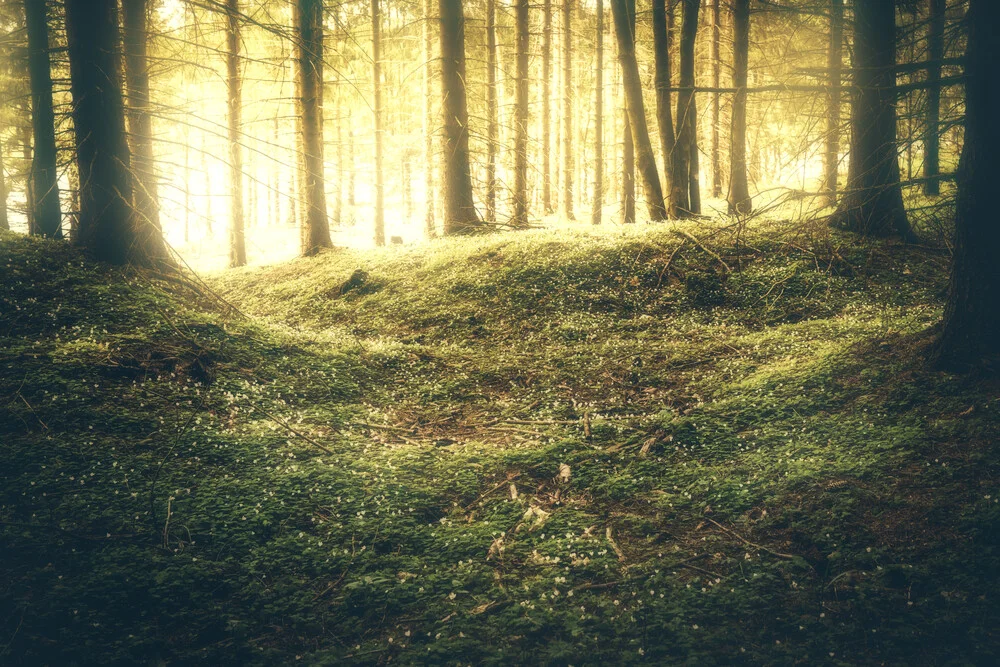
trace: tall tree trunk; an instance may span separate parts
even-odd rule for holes
[[[750,0],[733,0],[732,8],[734,37],[733,54],[733,85],[736,90],[733,102],[731,136],[731,167],[728,205],[730,214],[749,215],[753,208],[748,186],[746,147],[746,119],[749,37],[750,29]]]
[[[720,151],[721,95],[717,91],[712,97],[711,140],[712,184],[712,197],[717,198],[721,196],[722,186],[722,173]],[[721,17],[720,0],[712,0],[712,37],[711,50],[712,72],[712,86],[719,89],[721,82]]]
[[[572,10],[572,0],[563,0],[562,13],[563,43],[562,63],[563,75],[562,79],[563,97],[563,205],[565,217],[570,220],[575,220],[574,210],[573,191],[574,180],[573,135],[573,86],[572,67],[573,63]]]
[[[0,136],[0,230],[10,230],[8,215],[7,198],[8,194],[4,162],[6,148],[3,143],[2,136]]]
[[[551,161],[551,90],[552,68],[552,11],[551,0],[543,0],[543,35],[542,56],[543,60],[542,91],[543,114],[542,125],[543,144],[542,148],[543,172],[543,212],[550,215],[553,211],[552,200]]]
[[[935,196],[940,195],[940,129],[941,67],[940,63],[944,56],[944,41],[946,0],[929,0],[930,20],[928,31],[928,52],[929,64],[927,74],[928,82],[926,120],[924,143],[924,164],[923,175],[925,179],[924,186],[924,195]]]
[[[383,128],[381,65],[381,23],[380,0],[371,0],[372,36],[373,49],[372,54],[374,145],[375,149],[375,244],[380,247],[385,245],[384,201]]]
[[[895,77],[895,3],[884,0],[854,0],[855,33],[854,44],[854,93],[852,104],[850,160],[847,191],[831,219],[831,224],[866,236],[883,237],[895,233],[909,240],[914,238],[904,207],[899,179]]]
[[[686,217],[694,212],[690,188],[693,154],[696,147],[696,130],[694,82],[694,51],[697,28],[700,0],[682,0],[683,10],[680,45],[680,90],[677,97],[677,122],[676,142],[671,163],[673,195],[670,199],[671,206],[670,217]]]
[[[469,155],[468,108],[466,86],[465,21],[462,0],[439,0],[441,57],[441,73],[443,104],[444,150],[443,176],[444,184],[444,234],[450,235],[474,232],[483,225],[476,210],[473,196]]]
[[[516,44],[517,75],[516,86],[515,124],[515,143],[514,204],[513,225],[517,228],[523,228],[528,226],[527,176],[528,168],[529,72],[529,0],[515,0]]]
[[[161,230],[153,148],[152,117],[150,113],[149,72],[147,60],[147,46],[149,38],[147,27],[147,0],[123,0],[122,6],[125,54],[125,74],[127,94],[126,116],[131,140],[131,152],[133,176],[133,192],[136,218],[140,233],[147,238],[143,241],[151,250],[165,256],[166,251]]]
[[[829,96],[827,114],[826,143],[824,157],[824,179],[822,189],[826,196],[826,203],[829,207],[836,203],[838,188],[838,177],[840,154],[841,79],[842,65],[844,8],[843,4],[844,0],[829,0],[830,22],[830,38],[828,50]]]
[[[143,243],[149,237],[139,236],[132,209],[132,183],[125,125],[120,54],[121,41],[117,0],[65,0],[65,19],[69,53],[76,148],[80,182],[80,214],[78,243],[99,260],[121,265],[132,262],[142,264],[154,263],[156,258]]]
[[[627,110],[637,165],[642,183],[651,221],[659,221],[666,218],[666,212],[654,155],[646,121],[634,42],[635,8],[635,0],[612,0],[612,10],[617,38],[619,59],[622,70]]]
[[[1000,246],[1000,227],[996,224],[994,200],[997,182],[1000,178],[996,157],[1000,152],[1000,127],[996,122],[996,113],[1000,106],[1000,41],[996,37],[1000,32],[1000,9],[990,0],[971,0],[967,14],[968,40],[965,69],[966,106],[965,139],[959,166],[954,249],[949,295],[946,304],[942,331],[932,357],[939,365],[955,369],[977,368],[986,363],[995,373],[1000,364],[1000,308],[996,297],[1000,292],[1000,274],[996,259]]]
[[[245,241],[243,201],[243,172],[241,140],[242,108],[242,80],[240,70],[240,59],[241,37],[239,0],[226,0],[227,28],[227,47],[226,54],[227,76],[227,115],[230,168],[230,212],[229,267],[243,266],[247,263]]]
[[[435,206],[434,159],[434,137],[437,125],[433,115],[433,80],[435,59],[433,49],[433,29],[432,0],[423,0],[424,22],[423,36],[424,40],[424,55],[425,59],[424,70],[424,130],[425,152],[424,158],[425,196],[425,217],[424,224],[426,237],[433,239],[436,235]]]
[[[604,197],[604,119],[603,108],[604,86],[604,23],[605,13],[603,0],[596,0],[596,32],[595,103],[595,146],[594,189],[592,207],[592,224],[597,225],[601,224],[602,220]]]
[[[631,224],[635,222],[635,157],[633,135],[627,107],[629,102],[625,99],[622,162],[622,198],[623,220],[624,224]]]
[[[31,190],[32,198],[29,204],[33,211],[33,221],[32,232],[51,238],[62,238],[60,200],[58,185],[57,160],[54,126],[54,118],[48,32],[47,3],[41,0],[25,0],[25,8],[28,45],[29,74],[31,91],[34,150],[31,173]]]
[[[487,0],[486,4],[487,92],[486,98],[487,114],[487,147],[485,221],[491,224],[496,223],[496,205],[497,195],[496,168],[499,128],[497,100],[497,53],[496,30],[496,11],[495,0]]]
[[[674,187],[672,177],[671,163],[675,144],[675,138],[671,105],[671,59],[670,55],[673,0],[652,0],[652,22],[654,46],[656,106],[660,143],[664,168],[664,188],[669,209],[673,208]]]
[[[34,190],[32,182],[32,127],[26,125],[21,128],[22,159],[26,167],[27,171],[24,177],[25,209],[25,214],[28,232],[29,234],[34,235],[38,233],[34,215]]]

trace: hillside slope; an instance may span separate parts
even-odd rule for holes
[[[925,371],[918,357],[928,328],[939,316],[946,260],[935,254],[893,246],[863,247],[827,233],[741,235],[664,227],[608,232],[506,234],[383,251],[337,251],[273,267],[228,272],[209,282],[241,315],[168,283],[87,264],[66,245],[0,234],[0,659],[16,664],[135,662],[253,664],[598,664],[992,664],[998,659],[1000,389],[995,382]]]

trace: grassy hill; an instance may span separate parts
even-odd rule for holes
[[[228,272],[208,280],[212,292],[88,263],[64,244],[0,234],[0,660],[14,664],[134,663],[313,664],[995,664],[1000,658],[1000,503],[1000,387],[995,380],[925,371],[920,355],[943,301],[947,258],[933,251],[890,245],[865,246],[826,230],[777,226],[752,231],[668,226],[590,231],[512,233],[376,251],[337,251],[277,266]]]

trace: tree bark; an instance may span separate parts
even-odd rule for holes
[[[496,179],[496,168],[499,128],[497,100],[497,52],[496,29],[496,5],[495,0],[486,0],[486,45],[487,85],[486,96],[487,118],[487,147],[485,221],[490,224],[494,224],[496,219],[497,184]]]
[[[882,0],[854,0],[855,31],[854,46],[854,93],[852,102],[850,159],[847,191],[830,221],[832,225],[867,236],[884,237],[895,233],[909,240],[914,238],[908,222],[899,181],[895,76],[895,3]]]
[[[694,69],[694,50],[697,31],[700,0],[682,0],[683,12],[680,46],[680,90],[677,97],[677,122],[676,142],[671,163],[673,195],[671,201],[670,218],[689,217],[693,213],[697,213],[697,202],[693,201],[691,186],[692,178],[693,164],[696,158],[696,112],[694,86],[695,82]]]
[[[8,215],[7,198],[8,193],[4,161],[6,148],[3,143],[2,137],[0,137],[0,230],[10,230]]]
[[[440,26],[442,95],[443,99],[444,155],[443,169],[445,208],[444,233],[450,235],[474,232],[483,226],[476,209],[473,196],[469,156],[468,108],[466,88],[465,21],[462,0],[439,0]]]
[[[33,211],[31,232],[52,238],[62,238],[60,200],[59,193],[52,93],[52,84],[49,48],[47,3],[41,0],[25,0],[25,11],[28,42],[28,60],[31,94],[34,152],[31,169],[32,195],[29,205]]]
[[[717,198],[721,196],[722,188],[722,174],[720,150],[721,94],[715,93],[712,98],[711,139],[712,185],[712,197]],[[720,0],[712,0],[712,45],[711,49],[712,79],[714,87],[719,87],[721,80],[721,17]]]
[[[563,205],[565,217],[570,220],[575,220],[573,194],[574,174],[573,137],[573,88],[572,65],[573,44],[572,29],[572,0],[563,0],[562,10],[563,38],[563,57],[562,61],[563,75],[562,79],[563,95]]]
[[[627,107],[628,103],[626,99],[625,104],[622,161],[622,200],[623,224],[635,224],[635,158],[633,136]]]
[[[841,83],[843,40],[843,0],[830,0],[830,38],[828,50],[829,96],[827,112],[826,143],[824,155],[824,177],[822,189],[826,195],[826,202],[829,207],[836,203],[838,188],[838,177],[840,154]]]
[[[731,136],[731,167],[728,203],[729,213],[739,215],[749,215],[753,209],[752,200],[749,193],[746,152],[746,122],[748,63],[750,23],[750,0],[733,0],[732,8],[734,37],[733,56],[733,85],[737,90],[733,102]]]
[[[996,113],[1000,106],[1000,72],[996,65],[1000,58],[1000,42],[995,38],[1000,32],[1000,9],[990,0],[970,0],[967,16],[968,40],[965,70],[966,104],[965,139],[959,166],[954,249],[949,294],[945,309],[942,331],[931,358],[941,367],[962,370],[988,365],[995,372],[1000,362],[1000,309],[996,296],[1000,293],[1000,272],[996,259],[1000,246],[1000,229],[995,220],[995,192],[1000,173],[996,160],[1000,147],[1000,127],[996,122]]]
[[[121,39],[117,0],[65,0],[65,19],[69,53],[76,149],[80,183],[80,214],[78,243],[97,259],[119,265],[131,263],[154,264],[157,258],[142,242],[145,237],[138,235],[132,207],[132,183],[124,113],[120,51]]]
[[[640,78],[636,59],[634,41],[635,7],[634,0],[612,0],[612,9],[618,45],[619,62],[622,69],[626,106],[638,170],[642,183],[651,221],[660,221],[666,218],[663,196],[645,116]]]
[[[929,0],[930,19],[928,31],[928,55],[929,61],[927,73],[928,84],[925,134],[924,139],[924,153],[923,178],[928,179],[924,183],[924,194],[928,196],[936,196],[940,194],[940,135],[941,61],[944,57],[944,41],[946,0]]]
[[[525,228],[528,224],[527,176],[528,170],[529,76],[529,0],[515,0],[516,46],[516,98],[515,109],[514,176],[513,227],[518,228]]]
[[[375,169],[375,207],[374,234],[376,247],[385,246],[384,197],[383,118],[382,97],[381,64],[381,21],[380,0],[371,0],[372,38],[373,124],[374,129]]]
[[[543,35],[542,56],[543,60],[542,91],[543,114],[542,125],[543,144],[542,149],[543,171],[543,209],[545,214],[553,213],[551,179],[551,89],[552,67],[552,13],[551,0],[544,0],[543,7]]]
[[[671,166],[675,144],[675,138],[671,105],[671,59],[670,55],[673,6],[673,0],[653,0],[652,9],[652,21],[654,48],[656,106],[660,143],[664,168],[664,190],[666,194],[668,210],[673,208],[674,189]]]
[[[604,143],[603,138],[604,128],[603,107],[604,85],[603,79],[604,71],[604,0],[596,0],[596,28],[595,107],[595,159],[594,190],[592,206],[592,225],[601,225],[602,219],[604,196]]]
[[[424,148],[425,202],[425,233],[428,238],[436,237],[435,202],[434,190],[435,186],[434,171],[434,139],[436,123],[433,116],[433,80],[435,60],[433,50],[433,29],[432,0],[423,0],[424,22],[423,34],[425,63],[424,68],[424,138],[425,144]]]
[[[226,5],[227,27],[227,47],[226,54],[227,76],[227,123],[230,158],[230,193],[229,264],[230,268],[244,266],[247,262],[245,241],[243,201],[243,172],[241,140],[242,112],[242,80],[240,70],[241,31],[240,22],[239,0],[227,0]]]

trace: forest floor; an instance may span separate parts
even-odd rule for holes
[[[330,252],[311,259],[220,274],[208,283],[229,305],[178,284],[88,263],[67,245],[0,233],[0,662],[11,664],[629,664],[997,664],[1000,659],[1000,388],[996,380],[927,370],[921,358],[945,295],[947,254],[931,249],[859,242],[817,226],[771,223],[744,233],[716,224],[501,234],[383,250]]]

